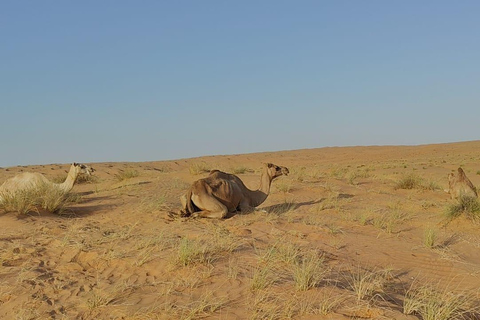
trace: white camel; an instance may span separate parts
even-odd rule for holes
[[[71,167],[65,180],[63,183],[55,183],[47,179],[43,174],[27,172],[19,174],[5,181],[0,187],[0,203],[3,202],[4,195],[14,195],[15,193],[33,189],[38,189],[45,186],[56,188],[67,194],[73,187],[78,176],[82,173],[90,175],[95,171],[92,167],[82,164],[76,163],[72,163]]]

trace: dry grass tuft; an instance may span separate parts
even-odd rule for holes
[[[401,179],[396,182],[394,188],[397,189],[416,189],[423,188],[422,185],[422,179],[418,176],[413,173],[409,173],[411,174],[404,175]]]
[[[140,175],[138,171],[134,169],[126,169],[124,170],[119,170],[114,176],[118,181],[122,181],[137,177]]]
[[[67,205],[78,202],[80,201],[80,197],[75,194],[66,193],[59,188],[47,184],[43,184],[35,188],[21,190],[14,193],[7,193],[3,195],[3,200],[0,206],[5,212],[16,212],[19,214],[26,214],[32,212],[38,213],[40,208],[50,212],[60,214],[64,213]]]
[[[470,219],[476,221],[480,220],[480,204],[477,198],[467,196],[463,196],[459,198],[458,202],[447,207],[445,214],[447,220],[450,221],[458,217],[463,213]]]
[[[198,175],[203,173],[207,173],[211,171],[211,169],[207,164],[206,162],[196,162],[198,163],[193,163],[189,168],[189,170],[190,174],[194,175]]]
[[[385,284],[389,275],[389,272],[385,270],[375,270],[371,271],[358,268],[358,269],[347,276],[346,277],[347,282],[352,290],[355,294],[357,301],[374,298],[372,296],[382,293]]]
[[[416,288],[410,288],[406,293],[403,306],[403,313],[408,315],[413,314],[419,314],[423,320],[438,320],[459,319],[463,319],[467,316],[471,316],[479,312],[479,308],[473,296],[468,294],[465,292],[454,292],[447,289],[441,290],[431,285],[427,285]]]
[[[327,271],[325,266],[323,257],[319,257],[315,252],[310,252],[312,253],[307,254],[293,264],[293,277],[295,282],[295,286],[297,290],[301,291],[305,291],[318,285],[323,279]]]

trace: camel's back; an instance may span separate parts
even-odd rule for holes
[[[223,180],[235,183],[236,184],[240,187],[245,187],[245,186],[241,179],[237,176],[233,174],[226,173],[218,170],[212,170],[207,178],[204,178],[210,183],[214,183],[220,181],[218,180]]]
[[[17,175],[5,181],[0,187],[0,191],[9,191],[22,190],[35,187],[45,183],[49,183],[48,179],[40,173],[34,173],[26,172]]]

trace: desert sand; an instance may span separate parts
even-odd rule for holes
[[[412,291],[426,286],[441,294],[458,294],[472,300],[473,307],[464,317],[477,319],[480,315],[474,308],[480,299],[480,226],[463,215],[451,221],[445,219],[445,212],[454,202],[444,190],[448,186],[447,175],[461,166],[474,185],[480,186],[480,141],[412,146],[337,147],[237,155],[214,156],[168,161],[129,163],[91,163],[97,179],[75,185],[72,192],[79,196],[61,215],[40,211],[22,215],[14,212],[0,212],[0,319],[353,319],[422,319],[423,315],[417,310],[405,315],[404,304]],[[207,176],[209,170],[216,169],[237,174],[250,189],[257,189],[260,180],[259,171],[265,161],[290,168],[290,174],[273,181],[270,195],[256,212],[245,214],[239,212],[221,220],[184,218],[168,215],[180,208],[180,197],[194,180]],[[0,183],[20,172],[40,172],[51,179],[63,174],[70,164],[54,164],[0,168]],[[408,175],[415,175],[423,185],[410,189],[398,188],[397,182]],[[307,274],[310,266],[314,269],[312,281],[302,288],[302,272]]]

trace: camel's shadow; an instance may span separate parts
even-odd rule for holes
[[[260,209],[266,211],[267,213],[278,214],[283,214],[290,211],[295,210],[301,207],[306,206],[312,206],[323,202],[328,198],[319,198],[321,199],[302,202],[286,202],[265,207]],[[353,198],[354,196],[350,194],[339,194],[336,199],[346,199]]]

